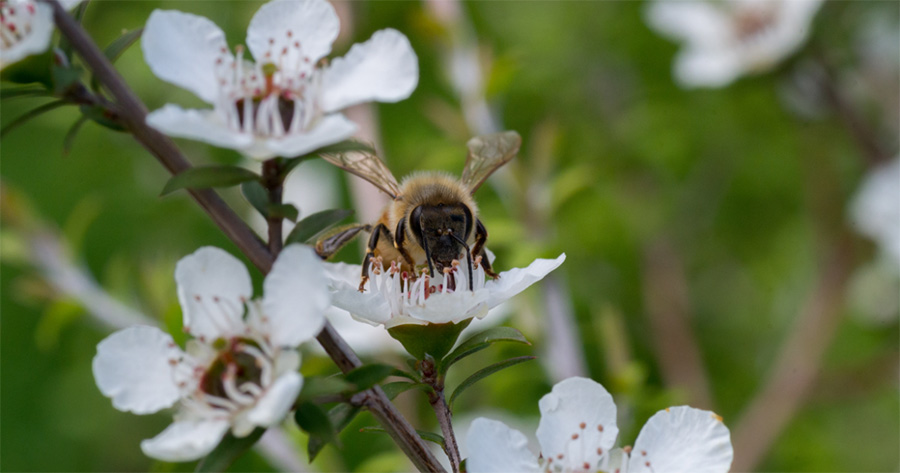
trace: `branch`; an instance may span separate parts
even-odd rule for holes
[[[193,167],[169,138],[145,124],[147,108],[132,91],[79,24],[54,0],[45,0],[54,8],[54,19],[59,29],[94,73],[99,82],[107,89],[118,104],[122,121],[139,143],[149,151],[174,175]],[[215,222],[261,272],[268,273],[274,260],[266,245],[256,235],[224,202],[213,190],[189,190],[191,195]],[[402,450],[420,471],[444,471],[440,464],[412,427],[400,414],[378,386],[367,391],[366,405]],[[329,322],[316,338],[344,373],[361,365],[360,360],[341,337],[336,333]]]

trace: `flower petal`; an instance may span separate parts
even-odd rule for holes
[[[872,171],[865,179],[852,201],[850,211],[853,224],[859,232],[868,236],[878,243],[882,252],[896,265],[900,260],[900,158],[895,160]]]
[[[228,419],[200,419],[194,420],[176,421],[155,437],[141,442],[141,449],[147,456],[169,462],[181,462],[199,459],[212,451],[221,440],[229,427]]]
[[[398,31],[391,29],[385,29],[374,33],[370,39],[364,43],[354,45],[344,57],[333,60],[330,66],[323,71],[322,88],[322,106],[325,111],[336,111],[357,103],[373,101],[394,102],[407,98],[414,90],[418,81],[418,61],[407,37]]]
[[[321,329],[325,321],[324,312],[331,304],[331,298],[321,261],[311,248],[301,245],[290,245],[282,251],[264,282],[264,295],[262,305],[262,313],[268,320],[268,334],[273,344],[281,346],[297,346],[301,343],[314,337]]]
[[[261,6],[248,25],[247,45],[257,62],[261,64],[272,62],[290,71],[311,70],[318,60],[330,53],[332,44],[337,37],[340,27],[339,20],[333,7],[328,2],[321,0],[282,0],[269,2]]]
[[[151,112],[146,119],[147,124],[169,136],[187,138],[205,142],[217,146],[243,151],[253,144],[253,136],[232,130],[223,122],[218,114],[211,110],[203,110],[183,109],[177,105],[167,104],[161,109]]]
[[[500,279],[488,281],[484,287],[490,292],[487,301],[488,308],[492,308],[520,293],[531,285],[545,277],[549,273],[557,268],[565,261],[566,255],[562,254],[555,259],[537,259],[525,268],[516,268],[500,273]]]
[[[231,64],[233,58],[228,49],[224,34],[220,28],[207,18],[174,10],[156,10],[151,13],[143,32],[141,42],[144,58],[154,74],[160,78],[190,91],[208,103],[214,103],[217,97],[219,86],[216,71],[216,60],[223,58],[223,64]]]
[[[577,377],[572,377],[557,383],[550,392],[539,400],[541,419],[536,433],[544,458],[554,458],[575,469],[582,469],[584,464],[589,464],[591,469],[596,467],[603,454],[613,446],[618,433],[616,421],[616,407],[610,394],[602,385],[590,379]]]
[[[92,368],[95,380],[101,392],[112,399],[113,405],[116,409],[132,412],[136,414],[148,414],[173,405],[181,396],[173,378],[173,368],[169,360],[176,360],[184,354],[176,346],[171,336],[154,327],[144,326],[134,326],[113,333],[98,344],[97,353],[92,362]]]
[[[303,379],[298,372],[288,372],[281,376],[268,388],[263,396],[258,400],[256,405],[248,412],[247,418],[252,424],[262,427],[269,427],[278,423],[288,414],[302,387]]]
[[[34,7],[34,13],[29,19],[21,18],[28,13],[22,12],[6,22],[10,22],[18,17],[22,19],[23,24],[16,25],[20,28],[24,28],[24,24],[28,24],[30,29],[22,38],[13,42],[8,48],[5,43],[0,49],[0,69],[4,68],[10,64],[17,62],[28,56],[42,53],[49,48],[54,28],[52,8],[43,2],[29,2],[27,6],[23,2],[19,2],[20,8],[24,9],[28,6]]]
[[[333,286],[332,293],[332,302],[334,306],[347,311],[356,318],[365,320],[374,324],[383,324],[387,322],[391,319],[391,312],[390,305],[380,293],[369,291],[360,293],[355,286],[344,283],[338,283],[337,287]]]
[[[324,117],[312,128],[303,132],[292,133],[279,138],[273,138],[266,141],[264,149],[270,152],[259,155],[248,154],[255,159],[266,159],[273,156],[279,156],[287,158],[296,157],[310,152],[322,147],[339,142],[352,136],[357,130],[356,124],[339,114],[332,114]]]
[[[184,324],[195,337],[211,341],[217,338],[243,333],[244,325],[242,319],[244,311],[244,304],[252,296],[252,286],[249,273],[243,263],[230,254],[216,247],[204,247],[181,259],[176,266],[175,276],[179,301],[183,310]]]
[[[728,85],[745,72],[747,67],[751,65],[746,59],[742,59],[737,49],[714,46],[702,49],[696,48],[689,48],[682,51],[677,55],[673,67],[675,77],[683,87],[722,87]]]
[[[469,455],[466,461],[468,471],[472,473],[537,472],[542,471],[536,457],[528,448],[527,438],[522,433],[507,426],[502,422],[480,417],[473,420],[467,434],[466,443]]]
[[[680,1],[658,0],[651,3],[646,11],[646,20],[649,25],[660,33],[673,39],[686,41],[690,45],[711,46],[720,45],[731,36],[731,21],[722,8],[712,3],[699,1]]]
[[[728,471],[732,462],[733,454],[729,430],[722,422],[720,417],[711,412],[684,406],[679,406],[660,411],[653,416],[643,427],[636,440],[629,463],[628,473],[657,472],[664,471],[670,473],[724,473]]]
[[[441,324],[451,322],[456,323],[469,318],[482,316],[487,313],[486,301],[489,296],[487,291],[470,292],[466,290],[452,293],[436,293],[429,296],[424,305],[415,305],[407,308],[406,314],[414,318],[431,323]]]

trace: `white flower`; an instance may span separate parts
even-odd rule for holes
[[[101,392],[112,399],[114,408],[139,414],[148,414],[178,404],[174,422],[160,434],[141,443],[144,454],[165,461],[187,461],[202,457],[213,449],[229,429],[238,437],[246,436],[257,427],[268,427],[280,422],[289,410],[301,388],[303,379],[297,371],[301,360],[296,346],[318,334],[324,322],[323,312],[331,303],[319,259],[310,248],[294,245],[284,249],[264,282],[263,299],[251,300],[252,286],[248,271],[240,261],[221,249],[206,246],[179,261],[175,273],[186,332],[194,336],[184,351],[175,344],[171,336],[154,327],[135,326],[114,333],[101,342],[93,362],[94,377]]]
[[[44,52],[49,48],[54,28],[53,13],[52,7],[45,3],[32,0],[5,0],[0,2],[0,69],[4,68],[10,64],[21,60],[28,56]],[[64,9],[71,9],[82,0],[59,0]]]
[[[573,377],[557,383],[539,402],[541,418],[536,434],[542,452],[539,457],[528,450],[526,436],[500,422],[484,418],[474,419],[467,436],[468,457],[467,466],[470,473],[495,472],[594,472],[598,470],[605,472],[707,473],[728,472],[733,456],[729,430],[714,413],[685,406],[668,408],[655,414],[643,427],[632,449],[612,449],[618,434],[616,422],[616,407],[611,396],[602,385],[590,379]]]
[[[851,203],[851,218],[858,231],[870,237],[878,243],[886,257],[896,265],[900,265],[900,157],[889,163],[881,166],[875,170],[867,177]]]
[[[725,0],[717,2],[697,1],[655,0],[647,10],[647,20],[650,26],[666,36],[685,43],[674,64],[674,73],[678,81],[685,87],[719,87],[727,85],[743,74],[762,72],[769,69],[798,48],[806,40],[812,19],[821,4],[822,0]]]
[[[468,290],[469,276],[465,264],[455,264],[447,270],[452,275],[456,290],[443,282],[450,277],[437,273],[433,279],[424,273],[414,280],[405,272],[400,271],[395,263],[385,270],[377,260],[372,262],[364,292],[359,292],[360,266],[341,263],[326,264],[326,273],[331,282],[334,306],[348,311],[356,318],[373,325],[384,324],[387,329],[404,324],[432,324],[456,323],[475,317],[482,318],[491,309],[521,292],[561,265],[565,259],[565,253],[554,259],[537,259],[525,268],[516,268],[500,273],[500,279],[486,281],[483,267],[475,262],[472,274],[472,291]]]
[[[219,146],[238,150],[251,158],[294,157],[350,137],[357,127],[336,111],[351,105],[371,101],[394,102],[409,97],[418,82],[417,58],[407,38],[394,29],[379,30],[365,43],[354,45],[344,57],[333,60],[329,66],[316,67],[320,60],[328,54],[339,30],[338,18],[332,6],[324,0],[275,0],[263,5],[251,20],[246,40],[247,48],[256,62],[244,61],[242,45],[236,48],[237,58],[229,51],[223,31],[206,18],[177,11],[153,11],[147,23],[141,40],[145,60],[158,77],[189,90],[213,106],[212,110],[188,110],[169,104],[149,115],[147,123],[169,135],[201,140]]]

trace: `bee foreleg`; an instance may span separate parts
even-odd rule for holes
[[[394,233],[394,238],[393,242],[395,247],[413,271],[415,270],[415,264],[408,252],[404,246],[406,239],[406,232],[405,227],[406,221],[406,217],[402,217],[399,221]]]
[[[383,224],[379,224],[373,228],[367,245],[366,254],[362,264],[361,277],[361,281],[358,290],[360,292],[364,292],[364,287],[369,278],[369,268],[371,261],[375,256],[375,250],[377,247],[380,236],[383,233],[390,237],[387,227]]]
[[[484,248],[484,245],[487,239],[488,235],[486,228],[480,220],[476,218],[475,241],[472,250],[472,254],[477,255],[482,257],[482,264],[486,275],[487,275],[494,279],[498,279],[499,275],[492,270],[491,264]]]

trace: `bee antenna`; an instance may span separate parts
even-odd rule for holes
[[[473,291],[473,268],[471,252],[469,247],[466,242],[455,235],[454,233],[450,232],[449,235],[464,247],[466,251],[468,270],[468,280],[469,292]]]

